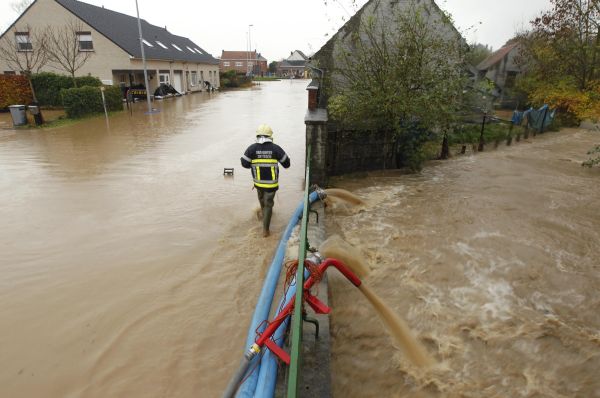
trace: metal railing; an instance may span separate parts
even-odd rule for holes
[[[298,266],[296,276],[296,288],[295,304],[290,328],[291,334],[291,355],[287,386],[287,398],[294,398],[298,395],[300,380],[300,370],[302,362],[301,352],[303,321],[302,317],[303,305],[304,266],[307,250],[307,230],[309,206],[310,164],[311,145],[307,145],[306,155],[305,188],[303,199],[303,213],[302,217],[299,237],[300,241],[298,257]]]

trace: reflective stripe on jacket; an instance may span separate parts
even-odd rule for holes
[[[254,184],[258,188],[269,190],[277,190],[279,186],[278,182],[279,172],[279,162],[285,168],[290,167],[290,159],[282,148],[269,141],[261,144],[255,143],[248,148],[241,159],[242,166],[246,168],[251,168]]]

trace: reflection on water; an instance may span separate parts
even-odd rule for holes
[[[368,258],[370,272],[365,281],[395,312],[404,316],[411,328],[442,365],[425,371],[413,366],[406,356],[393,350],[393,343],[355,289],[336,275],[332,275],[333,388],[335,397],[596,397],[600,391],[600,312],[600,269],[600,170],[588,170],[580,166],[587,150],[600,139],[598,133],[583,131],[568,131],[542,135],[513,147],[434,164],[418,175],[407,176],[392,172],[371,173],[366,177],[346,177],[335,180],[335,186],[352,191],[368,203],[363,210],[356,212],[335,204],[329,207],[327,221],[329,233],[338,233]]]
[[[240,168],[239,157],[254,138],[255,127],[264,122],[274,127],[275,139],[292,158],[292,168],[283,171],[272,224],[274,232],[282,230],[302,193],[304,149],[305,81],[265,83],[251,90],[209,94],[205,93],[154,103],[161,111],[153,116],[144,115],[146,103],[136,103],[132,117],[127,111],[110,118],[108,126],[103,116],[73,125],[54,129],[10,130],[5,122],[0,130],[0,303],[0,397],[219,396],[239,358],[260,278],[276,244],[277,235],[265,241],[252,213],[256,200],[248,171]],[[223,167],[235,167],[235,177],[223,177]]]

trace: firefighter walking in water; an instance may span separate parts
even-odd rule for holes
[[[275,194],[279,187],[278,181],[279,173],[279,162],[285,168],[290,167],[290,159],[282,148],[273,143],[273,133],[272,128],[265,124],[261,124],[256,131],[256,142],[248,147],[241,159],[241,165],[245,168],[251,168],[254,185],[257,191],[263,219],[263,236],[266,237],[270,234],[269,230]]]

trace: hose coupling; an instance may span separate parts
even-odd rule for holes
[[[324,189],[315,184],[313,187],[312,186],[314,192],[316,192],[319,198],[319,200],[323,201],[327,196],[327,194]]]
[[[260,353],[261,349],[256,343],[254,343],[245,354],[245,358],[249,361],[253,359],[254,357]]]

